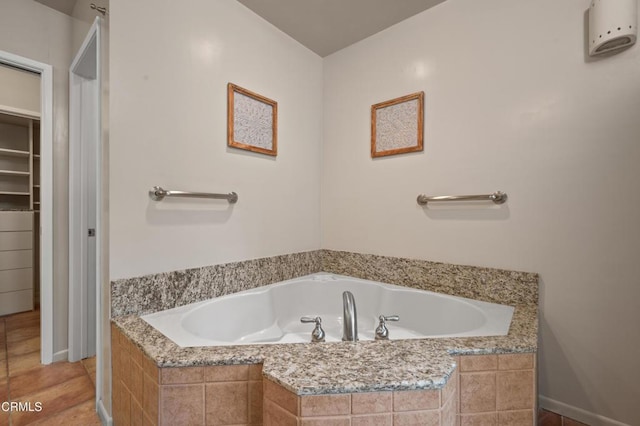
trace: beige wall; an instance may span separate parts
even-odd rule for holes
[[[110,278],[115,279],[267,256],[318,249],[320,244],[320,199],[319,195],[322,92],[322,62],[320,58],[285,35],[235,1],[193,0],[188,8],[179,2],[134,1],[111,1],[110,134]],[[276,158],[226,147],[227,87],[228,81],[278,101],[278,154]],[[238,192],[240,201],[231,208],[225,201],[170,199],[160,202],[151,201],[147,193],[156,184],[168,189],[210,192]]]
[[[637,254],[640,250],[640,228],[635,217],[640,206],[639,173],[640,47],[636,47],[604,60],[590,60],[584,56],[584,13],[589,3],[451,0],[321,61],[235,2],[195,1],[190,9],[168,2],[112,2],[110,196],[111,279],[315,248],[321,247],[539,272],[541,276],[541,342],[539,382],[541,395],[583,415],[591,413],[629,424],[640,424],[634,403],[640,399],[639,341],[633,327],[640,322]],[[226,149],[226,83],[230,81],[280,101],[280,153],[276,160]],[[421,90],[426,94],[425,152],[375,160],[369,157],[369,117],[371,104]],[[417,207],[416,194],[483,193],[496,190],[507,191],[510,199],[502,208]],[[241,201],[229,212],[224,204],[182,202],[157,204],[148,200],[147,191],[158,183],[174,189],[239,192]],[[319,175],[322,181],[321,212],[317,194]]]
[[[9,106],[12,110],[17,109],[27,112],[31,112],[39,114],[41,109],[40,100],[40,76],[34,73],[18,69],[4,65],[0,65],[0,85],[2,89],[0,92],[0,108]]]
[[[629,424],[640,424],[637,402],[640,398],[640,333],[639,277],[640,229],[637,218],[640,207],[640,141],[640,45],[607,59],[591,60],[584,56],[584,14],[590,2],[486,0],[451,0],[324,59],[324,134],[322,184],[322,248],[539,272],[541,277],[541,340],[539,384],[543,402],[571,411],[568,416],[597,424],[591,413]],[[425,91],[425,150],[421,153],[371,160],[370,155],[370,105],[417,91]],[[486,193],[498,190],[507,192],[510,200],[500,208],[484,205],[476,207],[445,205],[422,208],[414,201],[419,192],[433,195]]]
[[[188,8],[176,2],[113,0],[110,6],[109,126],[106,137],[108,148],[108,210],[109,268],[102,293],[108,301],[109,280],[265,256],[317,249],[320,243],[320,176],[322,88],[322,60],[235,1],[213,2],[205,0],[193,1]],[[226,90],[229,81],[278,101],[278,156],[274,158],[226,147]],[[161,203],[152,202],[147,195],[153,185],[162,185],[169,189],[215,192],[237,191],[240,200],[231,210],[225,202],[190,200],[166,200]],[[106,363],[110,345],[105,334],[102,348]],[[109,400],[110,390],[106,375],[103,390],[105,402]],[[108,329],[108,317],[104,317],[103,329]]]
[[[68,69],[72,56],[71,44],[72,20],[69,16],[57,12],[34,1],[16,0],[2,0],[0,19],[0,49],[31,59],[52,65],[53,71],[54,98],[53,131],[53,236],[54,240],[53,257],[54,352],[64,353],[68,346],[68,164]]]
[[[109,0],[102,0],[98,1],[92,0],[76,0],[71,16],[77,20],[85,23],[91,25],[94,21],[96,16],[100,16],[103,17],[103,15],[95,10],[91,9],[90,5],[93,3],[100,7],[104,7],[109,8]]]
[[[76,0],[76,2],[71,15],[74,19],[73,32],[72,30],[73,38],[73,52],[77,52],[95,19],[98,16],[102,17],[103,15],[89,7],[93,3],[101,7],[109,7],[109,0],[103,0],[98,1],[92,0]]]

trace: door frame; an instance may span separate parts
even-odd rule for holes
[[[87,173],[95,174],[96,209],[96,220],[99,213],[98,205],[101,196],[100,167],[101,136],[100,115],[100,89],[99,44],[100,32],[97,20],[89,31],[69,68],[69,225],[69,361],[74,362],[82,359],[88,320],[86,306],[86,292],[85,283],[87,256],[86,234],[88,227],[87,200],[85,198],[84,185],[87,180]],[[83,140],[87,125],[91,135],[89,143],[95,144],[95,157],[89,160],[96,169],[91,171],[91,164],[83,164],[87,159],[84,153],[87,140]],[[89,124],[81,115],[81,111],[86,111],[86,89],[91,92],[89,102],[92,110]],[[82,68],[85,59],[93,61],[95,76],[84,76]],[[95,286],[99,294],[100,275],[98,262],[96,262]],[[101,234],[96,228],[96,251],[100,245]],[[95,302],[97,310],[101,303],[97,293]],[[95,331],[97,336],[99,327]]]
[[[54,348],[53,344],[54,336],[53,303],[53,69],[51,65],[0,50],[0,63],[40,74],[41,98],[40,124],[41,128],[40,177],[40,229],[33,232],[40,232],[40,304],[41,364],[49,364],[54,361]],[[15,111],[18,115],[21,111]]]
[[[102,397],[103,369],[102,348],[102,330],[101,326],[102,310],[101,296],[103,240],[102,211],[102,171],[103,167],[102,156],[102,63],[101,52],[102,46],[101,17],[96,17],[73,61],[69,69],[69,88],[70,92],[69,107],[69,255],[69,361],[79,360],[83,339],[83,327],[87,322],[87,311],[81,306],[86,295],[83,286],[83,272],[86,272],[82,259],[87,259],[83,251],[86,247],[87,217],[81,183],[83,176],[83,163],[80,113],[82,106],[81,98],[82,94],[81,86],[86,85],[89,80],[94,82],[92,88],[95,92],[93,122],[91,130],[95,143],[95,192],[96,236],[95,264],[96,366],[96,401],[98,408]],[[95,79],[87,79],[78,74],[80,65],[87,54],[95,54]]]

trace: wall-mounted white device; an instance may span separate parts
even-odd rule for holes
[[[637,37],[637,0],[592,0],[589,11],[589,55],[594,56],[633,45],[636,41]]]

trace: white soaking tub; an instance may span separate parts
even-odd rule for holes
[[[390,340],[448,337],[493,336],[508,334],[514,308],[512,307],[338,275],[319,273],[143,316],[144,320],[181,347],[290,343],[310,342],[314,324],[304,324],[299,321],[302,316],[321,317],[327,343],[342,340],[343,305],[342,292],[349,291],[354,295],[357,314],[359,340],[373,340],[380,315],[399,315],[399,322],[387,322]]]

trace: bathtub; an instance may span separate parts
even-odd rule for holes
[[[373,340],[379,315],[399,315],[400,321],[387,323],[390,340],[453,337],[490,336],[507,335],[514,308],[507,306],[332,274],[319,273],[142,316],[144,320],[181,347],[242,345],[310,342],[313,325],[300,323],[301,316],[321,316],[327,342],[341,341],[343,313],[342,293],[347,290],[352,292],[356,303],[359,340]]]

